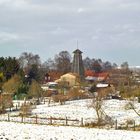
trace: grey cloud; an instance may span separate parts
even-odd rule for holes
[[[29,51],[35,51],[40,53],[44,60],[48,58],[46,57],[50,57],[62,50],[67,50],[71,52],[76,48],[76,41],[79,40],[79,46],[86,54],[90,56],[103,57],[108,58],[108,52],[114,54],[116,49],[119,54],[119,49],[123,48],[127,48],[131,49],[134,45],[137,52],[140,44],[139,39],[140,33],[139,29],[140,23],[140,1],[138,0],[101,0],[36,0],[1,0],[0,3],[0,41],[5,40],[13,40],[15,44],[10,44],[13,45],[20,46],[20,48],[28,48]],[[52,53],[46,54],[48,51],[52,51]],[[5,42],[5,46],[10,45]],[[116,56],[116,62],[118,59]]]
[[[11,41],[15,41],[19,39],[19,36],[17,34],[5,32],[0,32],[0,43],[10,42]]]

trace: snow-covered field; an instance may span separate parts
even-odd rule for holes
[[[90,128],[73,127],[55,126],[38,125],[24,124],[15,123],[9,122],[0,122],[0,139],[7,140],[139,140],[140,138],[140,134],[139,132],[129,131],[111,130],[96,129]]]
[[[22,140],[26,139],[37,140],[139,140],[140,138],[140,132],[129,131],[119,130],[113,130],[114,128],[111,130],[103,129],[85,128],[81,127],[61,126],[36,125],[34,124],[25,124],[10,122],[0,122],[0,139],[15,140]],[[79,119],[83,118],[85,124],[87,122],[92,122],[96,120],[97,119],[95,109],[88,107],[92,104],[90,99],[86,99],[84,100],[67,101],[65,105],[59,105],[59,103],[52,103],[48,106],[47,102],[46,104],[38,105],[32,112],[34,117],[37,113],[38,117],[41,117],[45,118],[48,117],[63,118],[67,117],[69,119]],[[126,104],[130,101],[122,100],[105,100],[102,107],[105,113],[110,116],[113,120],[117,119],[118,123],[118,126],[125,123],[128,120],[135,120],[137,126],[138,125],[140,124],[140,117],[131,109],[126,110],[125,108]],[[137,111],[140,110],[140,103],[138,103],[134,102]],[[18,112],[11,112],[9,116],[14,115],[20,113]],[[7,114],[0,116],[0,119],[8,116],[7,115]],[[21,120],[20,116],[18,119]]]
[[[42,105],[36,106],[38,107],[31,112],[34,114],[38,114],[39,117],[50,117],[50,116],[58,118],[63,118],[67,117],[70,119],[77,119],[81,120],[82,117],[84,121],[84,123],[91,122],[95,121],[97,118],[96,113],[94,109],[89,107],[90,106],[92,101],[89,99],[84,99],[86,100],[70,101],[66,102],[66,104],[64,105],[53,105],[53,104],[48,107],[48,105]],[[125,108],[126,104],[128,104],[129,101],[123,100],[105,100],[103,103],[102,107],[105,113],[109,116],[115,121],[116,119],[118,122],[118,124],[122,124],[126,122],[128,120],[135,120],[136,125],[140,124],[140,117],[131,109],[126,110]],[[136,110],[140,110],[140,103],[134,103]]]

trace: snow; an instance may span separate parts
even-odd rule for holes
[[[90,107],[92,100],[90,99],[86,99],[82,100],[68,101],[64,104],[66,105],[60,105],[59,103],[55,103],[51,102],[49,106],[48,105],[47,101],[46,104],[37,105],[36,109],[33,109],[32,113],[34,117],[37,114],[38,117],[45,118],[50,118],[50,116],[56,118],[64,118],[65,120],[66,116],[68,119],[76,119],[81,120],[83,117],[84,124],[87,123],[89,123],[97,120],[96,111],[92,108]],[[125,107],[130,101],[126,100],[120,100],[113,99],[109,100],[104,100],[102,107],[106,115],[110,116],[113,120],[118,122],[118,126],[123,125],[121,124],[125,125],[127,120],[135,120],[136,125],[140,125],[140,117],[131,109],[126,110]],[[134,104],[136,108],[137,111],[140,110],[140,103],[134,102]],[[16,115],[19,113],[17,112],[13,112],[9,115]],[[18,104],[17,100],[16,102],[15,100],[14,104]],[[20,101],[20,105],[22,102],[24,101]],[[1,115],[0,119],[2,117]]]
[[[54,104],[52,103],[48,108],[48,105],[42,105],[36,106],[38,107],[31,112],[34,114],[38,114],[39,117],[50,117],[50,116],[58,118],[63,118],[67,117],[70,119],[77,119],[81,120],[82,117],[84,121],[84,123],[92,122],[96,120],[97,118],[96,113],[94,109],[89,107],[91,104],[92,100],[90,99],[84,99],[86,100],[70,101],[66,102],[66,104],[64,105],[60,105],[56,103]],[[118,121],[118,125],[124,123],[124,125],[126,121],[131,119],[134,120],[135,120],[137,126],[138,125],[140,124],[140,117],[131,109],[127,110],[125,109],[125,105],[128,104],[129,101],[125,100],[117,100],[113,99],[111,100],[105,100],[103,103],[102,107],[106,115],[110,116],[114,121],[116,120]],[[135,103],[137,110],[140,110],[140,103]]]
[[[109,86],[109,84],[104,84],[100,83],[95,86],[98,88],[104,88]]]
[[[105,112],[107,113],[105,114],[107,114],[115,120],[117,120],[120,124],[124,123],[128,120],[133,119],[131,120],[135,120],[136,124],[139,125],[140,125],[140,117],[135,113],[133,109],[130,109],[126,110],[125,108],[126,104],[127,104],[131,101],[123,100],[109,100],[105,102],[103,107]],[[137,109],[137,111],[140,110],[140,103],[134,103],[134,104]]]
[[[140,139],[140,133],[138,132],[130,131],[118,130],[114,130],[114,126],[113,128],[109,130],[105,129],[99,129],[89,128],[79,127],[79,125],[74,125],[77,127],[67,126],[52,126],[46,125],[28,124],[9,122],[5,122],[1,121],[0,124],[0,139],[15,140],[22,140],[26,139],[33,140],[93,140],[91,139],[98,140],[136,140]],[[34,109],[32,111],[34,117],[37,114],[38,117],[47,118],[51,117],[60,118],[76,119],[81,120],[82,117],[84,121],[84,123],[96,121],[97,118],[96,113],[94,109],[89,107],[91,104],[92,100],[90,99],[85,99],[83,100],[68,101],[64,104],[66,105],[61,105],[58,103],[54,103],[52,102],[48,107],[48,103],[39,105]],[[131,109],[125,110],[125,106],[130,102],[126,100],[118,100],[112,99],[110,100],[104,100],[103,103],[102,108],[106,114],[112,118],[113,120],[117,120],[119,126],[123,124],[128,120],[135,120],[136,125],[140,125],[140,117]],[[134,102],[137,111],[140,110],[140,103]],[[0,120],[4,119],[2,118],[7,118],[7,114],[3,114],[5,115],[0,115]],[[16,115],[20,112],[11,112],[9,116]],[[12,117],[10,119],[15,119],[20,122],[21,122],[21,117],[16,118]],[[14,101],[14,104],[19,104],[18,101]],[[20,104],[24,102],[19,100]]]
[[[139,132],[114,130],[96,129],[91,128],[73,127],[55,126],[36,125],[15,123],[9,122],[0,122],[0,139],[11,140],[34,140],[93,140],[91,139],[98,140],[137,140],[140,138],[140,134]]]

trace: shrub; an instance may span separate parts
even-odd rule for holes
[[[121,92],[121,96],[124,98],[138,97],[140,97],[140,88],[138,87],[132,88],[134,87],[125,87],[125,88],[124,92]]]
[[[126,121],[127,125],[133,125],[134,124],[134,120],[132,119],[127,119]]]
[[[2,94],[0,97],[0,112],[3,113],[4,113],[6,108],[14,107],[13,106],[12,98],[10,94]]]
[[[85,126],[88,127],[94,128],[95,127],[105,126],[107,124],[105,122],[101,120],[100,122],[95,122],[85,123]]]
[[[70,90],[68,94],[68,98],[69,100],[82,99],[88,98],[88,95],[83,91],[78,88],[74,88]]]
[[[20,115],[26,116],[31,115],[32,107],[28,102],[27,104],[25,103],[21,106],[20,111]]]
[[[60,95],[56,95],[52,96],[53,101],[56,102],[60,102],[61,105],[65,103],[66,100],[68,100],[68,97],[65,95],[58,94]]]

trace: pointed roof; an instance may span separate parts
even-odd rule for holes
[[[73,50],[73,53],[80,53],[78,54],[84,53],[78,49],[77,48],[74,52]]]

